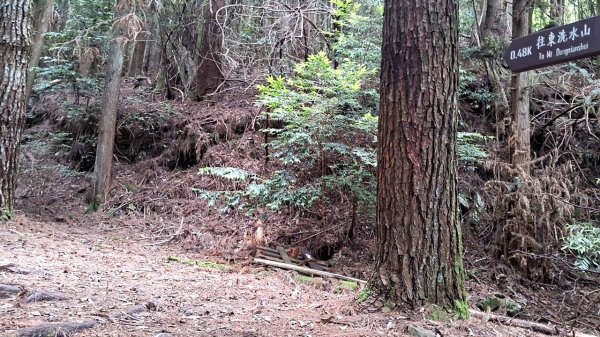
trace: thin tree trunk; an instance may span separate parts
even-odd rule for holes
[[[511,162],[519,171],[522,175],[529,176],[531,158],[530,149],[530,126],[529,79],[528,72],[521,72],[511,76],[511,114],[512,118],[511,133]],[[523,37],[529,33],[530,17],[531,8],[528,0],[515,0],[513,4],[513,38]]]
[[[482,29],[482,44],[484,48],[495,50],[501,50],[510,42],[510,35],[507,35],[506,12],[503,0],[488,0],[485,19]],[[484,65],[488,76],[492,91],[498,98],[492,102],[495,114],[496,135],[499,140],[503,140],[507,138],[506,120],[508,119],[509,109],[509,103],[505,88],[506,84],[496,70],[500,66],[499,58],[484,59]]]
[[[91,202],[94,208],[99,208],[104,204],[106,195],[110,186],[112,175],[113,152],[116,129],[117,106],[120,92],[121,76],[124,60],[124,56],[126,44],[126,40],[122,35],[117,25],[115,25],[113,36],[110,46],[108,61],[106,68],[106,76],[101,105],[101,114],[99,122],[99,131],[94,171],[92,198]],[[118,19],[124,16],[125,12],[124,6],[119,3],[116,7],[116,18]]]
[[[30,60],[31,44],[31,18],[32,0],[13,0],[3,3],[0,7],[0,64],[3,69],[0,73],[0,220],[6,220],[12,216],[15,202],[16,177],[18,172],[18,163],[19,147],[26,110],[25,91],[27,72],[27,66]]]
[[[413,0],[385,0],[381,80],[381,112],[379,121],[376,261],[374,274],[369,283],[378,293],[394,303],[405,303],[415,308],[426,303],[435,303],[448,307],[464,302],[464,282],[462,236],[457,211],[457,175],[455,142],[456,132],[458,69],[458,21],[457,3],[452,0],[426,0],[416,6]]]
[[[550,17],[552,21],[551,24],[557,26],[564,24],[564,5],[565,1],[563,0],[552,0],[550,3],[551,8],[550,9]]]
[[[26,103],[31,95],[36,73],[34,69],[38,67],[40,58],[43,50],[45,38],[44,36],[48,30],[50,22],[52,17],[54,4],[54,0],[48,0],[38,3],[38,13],[35,25],[36,33],[29,64],[29,68],[26,87]]]

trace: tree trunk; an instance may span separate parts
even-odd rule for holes
[[[484,59],[484,63],[492,91],[498,98],[492,101],[495,114],[496,135],[499,140],[503,140],[507,138],[507,123],[509,112],[509,104],[505,88],[506,83],[497,71],[500,67],[502,53],[497,51],[503,50],[507,46],[510,41],[510,36],[506,33],[511,30],[507,29],[505,0],[488,0],[485,19],[482,29],[482,45],[486,48],[490,50],[492,54],[498,54],[497,58]]]
[[[405,303],[415,308],[426,303],[435,303],[448,307],[464,302],[464,282],[462,236],[457,211],[457,174],[455,145],[456,131],[458,68],[458,15],[456,2],[452,0],[426,0],[416,6],[413,0],[385,0],[381,80],[381,109],[378,138],[377,245],[375,272],[369,283],[379,294],[396,303]]]
[[[596,78],[599,79],[600,79],[600,56],[596,57]],[[595,15],[600,15],[600,0],[596,0],[596,10]],[[597,109],[600,113],[600,103]]]
[[[220,69],[221,33],[216,16],[217,10],[224,6],[224,0],[210,0],[206,18],[206,26],[199,54],[200,56],[198,70],[196,74],[195,93],[198,99],[217,90],[223,81],[223,76]]]
[[[62,32],[66,27],[67,22],[69,17],[70,4],[70,0],[57,0],[57,6],[58,18],[54,24],[53,25],[53,31],[55,31]]]
[[[160,35],[159,10],[154,6],[150,8],[149,18],[150,22],[150,35],[146,44],[146,58],[144,67],[144,71],[151,77],[155,77],[159,70],[160,65],[161,61],[161,48]]]
[[[136,38],[135,45],[130,60],[128,72],[128,76],[133,77],[141,75],[143,70],[144,59],[146,47],[146,41],[148,37],[146,32],[143,31],[138,34]]]
[[[3,3],[0,7],[0,64],[3,69],[0,73],[0,220],[6,220],[12,216],[15,200],[16,178],[18,171],[18,164],[19,146],[26,109],[25,90],[28,64],[30,59],[31,45],[31,21],[30,17],[32,5],[31,0],[13,0]]]
[[[106,76],[101,105],[101,113],[99,123],[99,131],[96,154],[94,172],[92,196],[91,204],[94,208],[98,208],[102,206],[109,188],[112,176],[112,169],[114,141],[116,130],[117,104],[120,92],[121,76],[124,60],[126,41],[118,27],[120,25],[115,25],[113,36],[110,46],[108,61],[106,67]],[[123,4],[117,4],[116,9],[116,18],[118,19],[126,15]]]
[[[551,8],[550,9],[550,17],[552,21],[551,24],[556,26],[563,25],[564,23],[564,13],[565,1],[563,0],[552,0],[550,3]]]
[[[508,43],[510,39],[509,29],[507,29],[506,7],[505,0],[487,0],[487,5],[485,18],[482,30],[482,35],[483,39],[497,39],[499,42]]]
[[[34,68],[38,67],[44,44],[45,37],[44,36],[48,29],[52,17],[54,4],[54,0],[48,0],[44,1],[40,1],[37,6],[38,12],[36,18],[35,27],[36,33],[29,64],[29,68],[26,87],[26,102],[27,102],[32,92],[32,90],[36,73]]]
[[[511,114],[512,118],[511,133],[512,133],[510,145],[511,149],[511,162],[519,171],[521,175],[529,176],[531,158],[530,151],[530,115],[529,90],[528,86],[529,82],[529,78],[528,71],[511,75]],[[513,4],[513,38],[518,38],[529,34],[530,18],[531,9],[529,0],[515,0]]]

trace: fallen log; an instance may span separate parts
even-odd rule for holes
[[[0,284],[0,295],[7,294],[16,294],[21,292],[25,289],[21,288],[23,287],[11,285]]]
[[[523,320],[510,317],[492,314],[475,310],[469,310],[470,314],[474,317],[488,321],[492,321],[511,326],[514,326],[522,328],[531,329],[531,330],[549,335],[557,335],[561,332],[559,330],[556,326],[549,324],[544,324],[528,321]]]
[[[65,296],[61,294],[57,293],[53,293],[42,290],[36,290],[25,299],[26,304],[27,303],[45,301],[50,301],[61,300],[65,299]]]
[[[57,337],[70,337],[75,333],[87,329],[91,328],[97,323],[94,321],[86,321],[79,323],[52,323],[44,324],[28,328],[19,329],[12,335],[7,335],[10,337],[14,336],[19,337],[44,337],[48,336]]]
[[[365,284],[366,281],[342,275],[314,269],[309,268],[300,266],[292,265],[284,263],[262,259],[256,258],[253,261],[256,263],[284,269],[292,270],[300,272],[307,274],[316,275],[324,277],[328,277]]]

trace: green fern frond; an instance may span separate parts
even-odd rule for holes
[[[247,171],[238,168],[230,167],[205,167],[199,169],[198,174],[201,175],[210,175],[229,180],[236,181],[245,181],[249,178],[256,178],[257,176]]]

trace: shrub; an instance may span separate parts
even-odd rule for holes
[[[375,201],[375,184],[374,169],[377,161],[374,144],[377,118],[364,110],[358,100],[362,79],[365,74],[364,68],[346,63],[335,69],[324,52],[309,57],[308,61],[297,64],[294,78],[269,77],[266,84],[258,87],[260,93],[256,104],[264,109],[264,120],[277,121],[281,127],[268,127],[262,130],[271,138],[266,145],[270,151],[269,157],[279,162],[282,168],[266,178],[257,176],[234,168],[205,168],[200,170],[200,174],[211,174],[230,180],[245,181],[243,186],[236,186],[235,191],[195,191],[214,205],[220,197],[226,196],[226,208],[239,207],[251,210],[261,207],[277,210],[291,207],[308,210],[317,202],[327,200],[329,195],[338,192],[349,194],[353,202],[371,209]]]
[[[567,227],[568,233],[567,237],[564,238],[563,250],[567,250],[576,256],[575,266],[580,269],[585,271],[589,270],[600,271],[600,228],[599,228],[591,223],[575,223]]]

